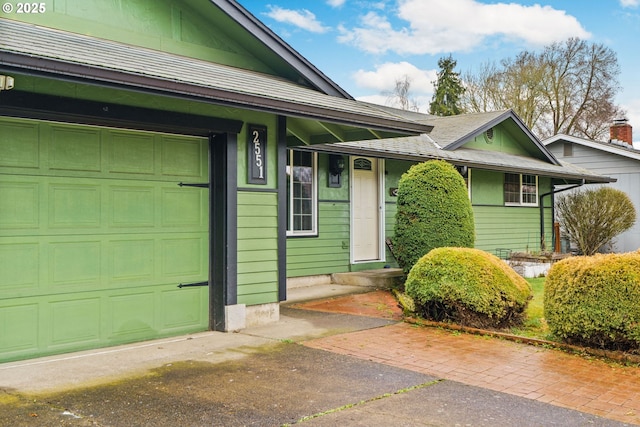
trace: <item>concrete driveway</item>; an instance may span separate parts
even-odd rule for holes
[[[190,336],[0,365],[0,426],[13,426],[336,426],[620,426],[628,424],[506,393],[449,380],[444,376],[432,375],[303,345],[308,340],[335,336],[348,337],[353,333],[368,331],[383,333],[399,321],[393,319],[307,310],[283,307],[280,322],[234,334],[210,332]]]

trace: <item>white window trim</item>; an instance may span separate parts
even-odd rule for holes
[[[539,180],[538,182],[539,177],[537,175],[525,174],[527,175],[535,177],[535,203],[527,203],[523,202],[523,190],[522,192],[523,184],[523,174],[518,174],[520,183],[519,188],[520,189],[519,193],[519,197],[520,201],[518,202],[505,202],[504,205],[507,206],[519,206],[536,207],[540,204],[538,202],[539,188]],[[504,187],[503,189],[503,195],[504,193]]]
[[[468,168],[467,171],[467,176],[466,178],[467,182],[468,196],[470,201],[472,201],[472,181],[471,172],[472,172],[471,168]]]
[[[299,237],[300,236],[318,236],[318,156],[316,152],[312,153],[312,170],[313,174],[312,179],[312,230],[295,230],[287,229],[286,235]],[[294,221],[293,208],[293,183],[289,181],[289,189],[287,197],[288,199],[290,208],[288,212],[288,222],[292,228]],[[293,154],[296,149],[288,149],[287,156],[289,156],[289,162],[293,167]],[[287,180],[292,179],[293,175],[292,173],[287,175]]]

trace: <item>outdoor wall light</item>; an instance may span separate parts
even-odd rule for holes
[[[344,170],[345,166],[345,161],[342,155],[329,155],[329,167],[328,182],[328,186],[334,188],[340,188],[342,183],[341,175]]]

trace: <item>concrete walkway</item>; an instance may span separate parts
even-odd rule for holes
[[[233,334],[211,332],[78,353],[0,364],[0,425],[15,426],[241,426],[278,426],[299,424],[311,426],[515,426],[618,426],[640,424],[640,370],[545,348],[403,323],[395,300],[387,291],[372,291],[328,285],[323,299],[318,288],[296,291],[289,303],[281,308],[281,321]]]

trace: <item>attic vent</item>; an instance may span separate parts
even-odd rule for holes
[[[485,139],[488,144],[492,143],[494,138],[494,127],[490,128],[485,132]]]

